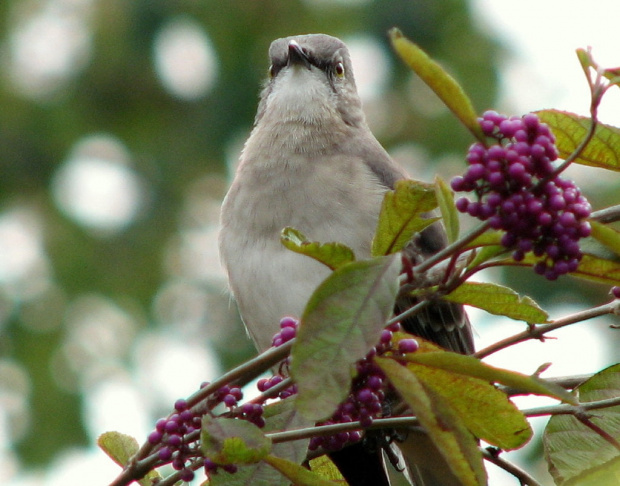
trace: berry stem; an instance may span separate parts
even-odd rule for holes
[[[490,228],[488,221],[486,221],[473,229],[469,232],[419,264],[412,269],[414,274],[424,272],[442,260],[447,258],[454,254]]]

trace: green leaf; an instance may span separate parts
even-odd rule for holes
[[[540,119],[550,127],[556,137],[556,145],[562,158],[566,159],[579,145],[585,137],[591,126],[591,119],[574,114],[557,110],[543,110],[536,112]],[[596,128],[593,138],[574,162],[584,165],[603,168],[615,171],[620,171],[620,129],[612,126],[599,123]]]
[[[101,434],[97,441],[98,446],[116,463],[123,468],[127,465],[129,461],[139,450],[139,445],[136,439],[128,435],[113,431]],[[138,483],[143,486],[150,486],[156,479],[161,479],[161,475],[157,471],[153,470],[147,473]]]
[[[291,352],[291,374],[298,386],[296,405],[303,416],[309,419],[319,420],[331,414],[339,403],[346,397],[354,371],[354,363],[363,357],[378,340],[388,318],[391,314],[399,286],[397,280],[402,266],[398,254],[351,263],[333,272],[317,289],[311,297],[304,311],[298,333]]]
[[[459,373],[460,355],[444,351],[434,351],[430,353],[436,358],[441,357],[442,367],[433,366],[432,362],[416,362],[414,358],[428,354],[417,350],[407,364],[407,368],[428,388],[432,389],[448,403],[474,436],[502,449],[509,450],[519,448],[529,441],[532,435],[532,431],[526,418],[509,399],[506,394],[494,387],[489,381]]]
[[[549,420],[543,436],[543,444],[550,471],[557,485],[567,485],[610,486],[620,484],[620,451],[605,439],[571,415],[555,415]],[[598,373],[577,387],[581,403],[586,403],[620,396],[620,364],[616,364]],[[620,406],[594,410],[588,414],[589,419],[617,441],[620,441]]]
[[[592,229],[591,236],[616,254],[620,256],[620,232],[608,226],[596,221],[590,221]]]
[[[434,186],[413,180],[402,180],[396,182],[394,190],[387,192],[383,200],[380,214],[371,252],[373,256],[380,256],[395,253],[402,250],[411,240],[413,236],[434,222],[438,218],[422,218],[421,214],[437,207]]]
[[[310,471],[311,470],[315,472],[322,477],[326,479],[340,481],[340,484],[344,485],[345,480],[337,467],[331,460],[328,455],[323,455],[309,460]]]
[[[482,456],[478,448],[477,443],[460,418],[442,397],[426,386],[411,369],[401,365],[392,359],[377,357],[374,362],[381,368],[403,399],[411,409],[430,438],[447,462],[452,472],[464,486],[486,485],[486,475],[482,462]],[[406,453],[407,446],[406,441],[401,449]]]
[[[445,295],[444,299],[456,303],[468,305],[482,309],[492,314],[505,316],[517,320],[522,320],[531,324],[543,323],[548,322],[548,314],[544,311],[528,296],[521,296],[513,290],[507,287],[491,283],[465,282],[449,294]]]
[[[491,230],[493,231],[487,231],[477,237],[466,246],[467,249],[481,248],[473,259],[468,265],[468,269],[472,269],[486,262],[507,251],[505,247],[501,244],[501,240],[503,233],[499,231]]]
[[[614,286],[620,285],[620,263],[618,262],[602,258],[589,254],[584,254],[576,271],[569,275],[592,281]]]
[[[473,269],[486,262],[491,260],[496,257],[505,253],[507,249],[501,245],[488,245],[490,246],[485,246],[478,250],[475,256],[472,260],[468,265],[467,269]]]
[[[620,285],[620,263],[588,253],[584,253],[577,269],[569,274],[570,276],[586,280],[613,286]],[[510,258],[501,260],[501,265],[514,266],[531,266],[541,259],[531,254],[526,254],[524,259],[518,262]]]
[[[455,242],[458,237],[460,231],[459,226],[459,217],[454,202],[454,194],[446,182],[441,177],[435,177],[435,193],[442,217],[443,222],[449,243]]]
[[[136,439],[131,436],[118,432],[112,431],[101,434],[97,441],[99,447],[116,463],[123,468],[129,461],[139,450],[139,445]]]
[[[438,63],[434,61],[420,48],[402,35],[398,29],[392,28],[389,33],[393,47],[401,58],[439,97],[461,122],[476,138],[484,143],[485,138],[478,123],[476,113],[470,100],[461,87]]]
[[[343,484],[340,482],[332,481],[324,479],[317,474],[299,465],[285,459],[284,459],[270,455],[264,458],[264,461],[276,469],[293,483],[297,486],[337,486]]]
[[[355,260],[355,255],[352,249],[343,244],[334,242],[327,243],[311,242],[300,232],[293,228],[287,227],[282,230],[280,239],[282,244],[291,251],[311,257],[323,264],[334,270],[342,266]]]
[[[412,363],[416,363],[475,378],[491,383],[496,383],[519,390],[524,394],[532,394],[552,397],[574,405],[577,401],[573,395],[560,386],[542,379],[536,375],[532,376],[525,375],[520,373],[491,366],[472,356],[463,355],[446,351],[439,347],[416,336],[421,348],[415,353],[407,354],[403,359]]]
[[[219,464],[252,464],[258,462],[271,452],[271,442],[257,426],[247,421],[242,420],[205,415],[202,422],[201,437],[201,449],[204,455]]]
[[[280,400],[264,407],[263,417],[265,420],[265,426],[262,430],[266,433],[286,430],[299,429],[313,426],[315,422],[307,419],[299,414],[294,405],[294,400],[291,399],[287,400]],[[300,464],[306,457],[309,439],[299,439],[301,440],[290,441],[274,444],[272,450],[273,454]]]
[[[504,232],[493,230],[489,230],[482,234],[477,237],[466,246],[466,248],[472,248],[501,245],[501,239]]]

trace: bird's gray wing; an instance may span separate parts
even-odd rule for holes
[[[470,354],[474,352],[473,338],[470,323],[461,305],[454,304],[443,301],[436,301],[416,315],[401,322],[405,331],[431,341],[448,350],[465,354]],[[365,143],[358,143],[356,147],[361,158],[380,183],[388,188],[393,189],[396,181],[409,177],[404,170],[394,162],[380,144],[372,137],[364,137]],[[405,249],[405,253],[414,264],[422,261],[445,247],[447,243],[445,232],[439,221],[428,227],[414,238]],[[409,308],[416,303],[414,298],[399,299],[396,305],[395,312],[400,313]]]
[[[470,322],[462,306],[444,301],[437,301],[428,306],[421,312],[401,322],[403,330],[431,341],[448,350],[464,354],[472,354],[474,350],[473,338]],[[397,445],[409,476],[415,486],[460,486],[461,482],[453,475],[447,462],[423,430],[419,428],[398,431],[405,436]],[[370,146],[362,147],[360,154],[373,174],[377,177],[379,182],[392,190],[397,180],[408,177],[404,170],[396,165],[381,146],[374,143]],[[404,252],[413,263],[420,262],[447,246],[447,240],[443,226],[438,221],[414,237]],[[416,303],[414,298],[402,298],[396,302],[394,313],[399,314]]]

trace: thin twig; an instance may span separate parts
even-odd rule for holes
[[[487,449],[482,449],[482,452],[484,459],[494,464],[517,478],[520,482],[522,486],[542,486],[539,482],[525,471],[514,464],[504,459],[498,454]]]
[[[596,211],[591,213],[590,219],[603,223],[610,223],[620,221],[620,205],[617,205]]]
[[[616,397],[612,398],[589,402],[584,402],[577,405],[563,404],[539,407],[523,410],[522,411],[523,414],[528,417],[535,417],[551,415],[577,415],[586,411],[613,407],[620,405],[620,397]]]
[[[551,323],[547,324],[529,326],[527,330],[504,339],[493,344],[475,353],[474,356],[481,359],[517,343],[533,339],[543,340],[545,334],[560,328],[603,315],[616,313],[620,312],[620,301],[616,300],[606,304],[589,309],[558,319]]]
[[[545,378],[545,382],[550,382],[569,390],[573,389],[593,376],[592,374],[586,374],[582,375],[579,375],[563,377]],[[521,389],[499,385],[497,387],[508,396],[527,395],[531,393],[525,392]]]

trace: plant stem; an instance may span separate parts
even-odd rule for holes
[[[473,356],[481,359],[517,343],[533,339],[543,340],[545,334],[560,328],[593,318],[608,314],[620,313],[620,303],[617,299],[610,303],[575,313],[548,324],[534,325],[529,326],[527,330],[499,341],[475,353]]]

